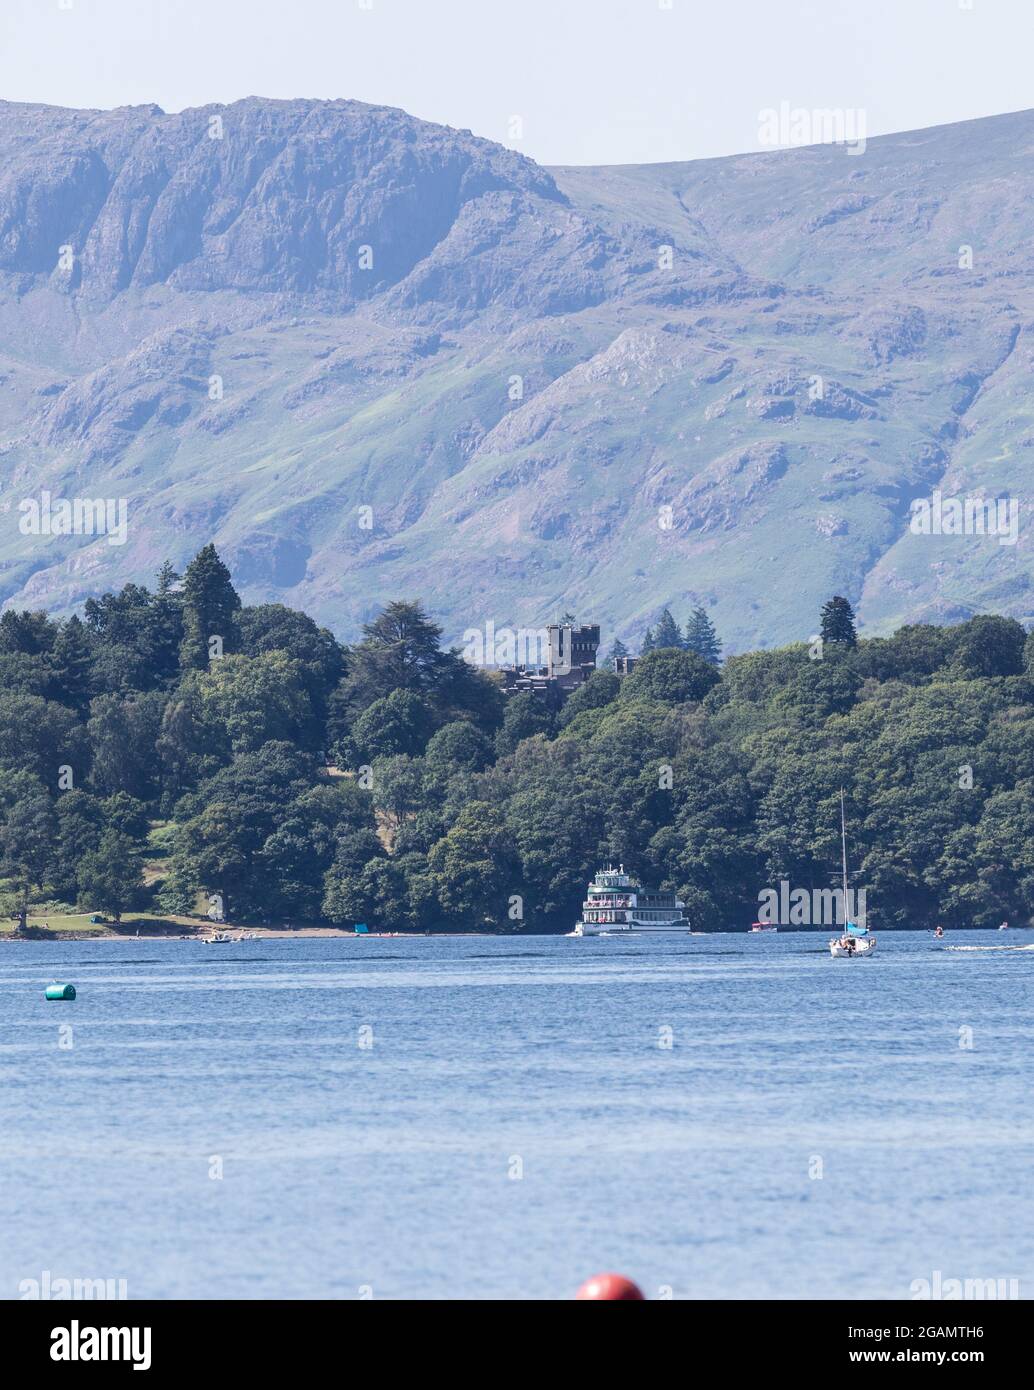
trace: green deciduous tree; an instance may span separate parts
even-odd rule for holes
[[[596,672],[570,695],[564,705],[558,719],[558,725],[562,728],[567,726],[581,713],[586,710],[603,708],[617,699],[621,685],[621,679],[609,671],[602,670]]]
[[[513,920],[509,917],[511,897],[520,892],[520,873],[501,810],[487,803],[476,801],[466,806],[456,823],[444,838],[436,843],[428,856],[429,877],[434,892],[445,911],[469,928],[513,926]]]
[[[59,796],[55,804],[56,831],[51,873],[54,889],[59,897],[73,902],[77,894],[79,865],[86,854],[96,848],[105,824],[104,801],[84,789],[71,789]]]
[[[279,604],[242,608],[239,617],[242,654],[256,658],[272,651],[280,651],[296,662],[315,715],[322,729],[326,722],[330,697],[344,675],[346,664],[346,651],[328,629],[320,627],[306,614]]]
[[[442,727],[431,739],[427,745],[424,759],[427,776],[440,787],[452,776],[458,773],[480,772],[493,760],[493,744],[480,730],[467,721],[455,721]]]
[[[79,866],[77,877],[80,897],[92,907],[100,909],[120,923],[123,914],[134,902],[142,888],[142,845],[138,840],[113,828],[103,831],[95,848],[84,855]]]
[[[555,729],[555,717],[544,698],[530,692],[523,692],[509,697],[506,704],[502,725],[496,736],[495,745],[498,756],[502,756],[513,752],[521,741],[539,734],[550,735]]]
[[[967,678],[984,677],[1004,677],[1021,674],[1024,669],[1024,657],[1027,634],[1022,625],[1015,620],[991,615],[983,615],[972,618],[957,629],[952,665],[954,671]]]
[[[159,792],[160,766],[155,752],[167,700],[161,692],[152,691],[122,695],[107,694],[99,696],[92,702],[87,730],[90,747],[91,787],[102,795],[124,792],[143,801],[153,799]]]
[[[30,773],[22,771],[0,775],[0,873],[11,880],[18,894],[20,926],[25,927],[31,891],[44,885],[51,870],[54,856],[57,827],[53,804],[39,779]]]
[[[676,704],[702,700],[721,678],[715,667],[695,653],[668,648],[653,651],[640,659],[631,675],[622,681],[619,699],[624,702],[642,699],[656,700],[671,704]]]
[[[64,768],[72,768],[75,781],[84,780],[89,767],[89,750],[85,732],[75,712],[55,702],[29,695],[0,690],[0,768],[33,773],[47,787],[56,792]]]
[[[345,763],[349,766],[371,762],[377,758],[398,754],[417,755],[422,754],[434,727],[434,715],[426,699],[409,690],[395,690],[389,695],[374,701],[353,723],[349,740],[344,740]]]
[[[302,793],[288,804],[272,833],[266,838],[259,852],[266,880],[276,885],[276,900],[269,905],[272,912],[282,916],[313,920],[320,916],[325,888],[325,876],[334,862],[341,838],[363,832],[373,835],[375,824],[372,798],[352,779],[336,778]]]
[[[286,807],[309,788],[315,776],[315,761],[283,741],[268,743],[256,751],[243,754],[184,799],[179,808],[180,823],[173,865],[183,879],[196,880],[202,889],[222,896],[226,915],[269,917],[278,891],[275,872],[262,849],[281,823]]]
[[[208,732],[212,749],[234,756],[255,751],[267,742],[286,741],[313,753],[322,741],[299,663],[278,649],[254,657],[231,655],[214,662],[197,678],[201,720]]]

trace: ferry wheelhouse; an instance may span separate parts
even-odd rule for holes
[[[684,904],[671,892],[646,890],[625,872],[622,865],[617,869],[610,867],[597,873],[588,889],[580,920],[570,934],[575,936],[598,935],[615,933],[689,932],[690,924],[684,913]]]

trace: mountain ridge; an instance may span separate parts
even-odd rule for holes
[[[389,596],[420,594],[454,637],[487,621],[533,626],[568,608],[633,642],[662,607],[708,606],[730,650],[808,638],[823,598],[846,592],[871,634],[910,620],[953,621],[990,608],[1032,620],[1030,543],[1002,547],[985,537],[914,537],[907,527],[913,499],[975,488],[1028,501],[1022,457],[1034,434],[1022,400],[1034,306],[1028,255],[1034,175],[1034,112],[872,138],[862,156],[824,145],[677,164],[549,169],[481,138],[366,103],[248,100],[165,115],[149,105],[96,113],[0,102],[0,509],[0,600],[67,611],[114,582],[146,580],[166,554],[181,566],[201,542],[216,540],[250,601],[283,601],[310,609],[346,638]],[[17,503],[40,490],[129,498],[130,543],[118,549],[102,538],[20,536]]]

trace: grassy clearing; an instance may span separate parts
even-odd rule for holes
[[[89,921],[91,913],[63,914],[42,914],[30,913],[27,920],[28,926],[33,928],[47,926],[50,930],[59,932],[64,931],[103,933],[106,929],[105,924],[93,924]],[[13,934],[18,923],[11,919],[0,920],[0,934]]]

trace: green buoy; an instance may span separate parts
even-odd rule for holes
[[[76,996],[76,991],[74,986],[70,984],[51,984],[46,987],[45,994],[46,999],[52,1001],[68,1001],[75,1000]]]

